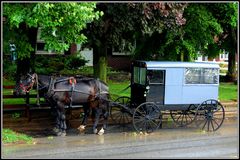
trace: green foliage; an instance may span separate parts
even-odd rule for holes
[[[20,113],[16,112],[12,114],[12,118],[15,119],[21,118],[20,117]]]
[[[207,46],[214,43],[213,38],[213,36],[222,33],[222,29],[221,26],[214,17],[211,12],[210,13],[205,5],[206,4],[197,4],[193,3],[188,5],[188,6],[184,11],[184,16],[186,19],[186,24],[182,26],[183,27],[179,29],[179,32],[168,32],[167,37],[166,36],[167,40],[166,46],[163,47],[168,49],[164,51],[166,52],[176,52],[174,53],[179,54],[183,53],[188,55],[192,60],[197,56],[197,52],[199,51],[203,51],[205,48]]]
[[[3,77],[13,81],[14,80],[15,80],[17,66],[15,62],[13,62],[10,60],[10,56],[7,56],[3,58]]]
[[[238,32],[237,34],[238,14],[239,16],[238,10],[238,6],[239,6],[237,2],[230,2],[226,3],[214,4],[212,6],[208,6],[209,9],[222,27],[224,32],[220,35],[218,35],[218,39],[217,43],[219,48],[221,49],[229,52],[228,60],[229,64],[228,71],[227,75],[229,80],[232,81],[236,79],[236,69],[235,65],[236,61],[236,57],[235,55],[237,52],[237,45],[238,43],[237,38]]]
[[[78,72],[77,70],[81,69],[79,68],[83,66],[84,66],[87,61],[83,57],[78,54],[75,54],[66,56],[62,55],[56,55],[53,57],[49,57],[45,55],[37,55],[36,57],[35,68],[37,73],[40,74],[68,74],[73,74],[73,72]]]
[[[45,49],[48,50],[54,50],[57,52],[67,51],[71,43],[81,43],[86,41],[86,37],[79,32],[86,27],[86,24],[98,18],[104,14],[98,11],[95,11],[96,5],[94,2],[77,3],[75,2],[60,2],[58,3],[40,2],[37,3],[3,3],[3,15],[7,18],[4,27],[14,34],[9,34],[5,36],[4,41],[8,42],[10,40],[15,43],[18,50],[18,54],[20,59],[30,56],[30,52],[34,50],[33,49],[28,40],[31,35],[27,35],[26,32],[28,28],[41,28],[41,38],[46,42]]]
[[[20,143],[18,142],[23,143],[32,144],[33,142],[33,138],[24,134],[22,134],[15,132],[10,129],[5,128],[5,129],[2,130],[2,139],[3,143]]]
[[[35,65],[35,69],[37,73],[42,74],[46,74],[57,73],[61,70],[64,69],[64,57],[60,55],[56,55],[55,57],[50,57],[43,55],[38,55],[37,57],[36,55],[35,62],[36,60]]]
[[[82,55],[77,53],[76,53],[74,54],[73,54],[69,56],[68,57],[65,61],[66,65],[68,69],[79,69],[80,67],[85,65],[85,63],[89,62],[83,58],[85,57],[80,56]]]

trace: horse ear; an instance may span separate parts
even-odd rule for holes
[[[30,74],[34,74],[32,72],[32,68],[30,68],[29,71]]]

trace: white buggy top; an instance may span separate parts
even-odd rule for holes
[[[146,66],[147,70],[165,70],[165,74],[162,83],[165,87],[164,104],[199,104],[208,99],[218,99],[219,75],[219,70],[220,68],[218,64],[213,62],[175,62],[153,61],[145,61]]]

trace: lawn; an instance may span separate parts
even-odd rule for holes
[[[233,84],[234,83],[220,83],[219,88],[219,100],[222,101],[237,101],[238,97],[237,98],[238,93],[238,89],[237,91],[238,86]],[[108,83],[111,96],[111,97],[113,100],[117,98],[115,97],[122,96],[129,96],[130,98],[130,88],[127,88],[131,82],[127,81],[120,82],[109,80]],[[21,99],[4,99],[3,102],[5,104],[18,104],[16,103],[24,104],[25,102],[23,98]],[[3,89],[3,94],[6,95],[12,94],[12,89]],[[4,80],[4,85],[12,85],[15,83]],[[30,98],[30,102],[31,104],[36,103],[36,99],[34,98]],[[36,91],[34,90],[29,93],[31,94],[36,94]],[[44,101],[44,99],[41,99],[41,101]]]
[[[2,138],[3,136],[2,140],[4,144],[11,143],[22,143],[33,144],[34,140],[32,137],[25,134],[18,133],[10,129],[5,128],[5,129],[2,130]]]
[[[238,85],[234,85],[233,83],[220,83],[219,90],[219,97],[220,101],[237,101],[238,99]]]

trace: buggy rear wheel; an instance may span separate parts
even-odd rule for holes
[[[193,104],[191,104],[188,108],[187,110],[171,110],[170,113],[172,120],[173,118],[174,123],[175,123],[181,127],[184,127],[190,124],[194,121],[195,115],[196,106]]]
[[[216,100],[212,99],[204,101],[202,104],[201,103],[198,107],[196,111],[195,120],[196,125],[199,127],[203,130],[210,131],[214,131],[218,130],[221,126],[223,122],[225,117],[225,113],[224,108],[221,104],[221,103]]]
[[[125,107],[130,108],[130,98],[126,96],[123,96],[118,98],[113,102],[117,102],[121,104],[121,105],[117,105],[119,104],[115,103],[114,104],[111,108],[110,114],[111,118],[112,119],[114,123],[122,125],[128,123],[130,123],[132,120],[132,115],[129,113],[130,112],[121,106],[122,105],[127,106]]]
[[[158,129],[162,122],[162,115],[160,110],[154,103],[150,102],[146,102],[144,103],[143,103],[136,108],[133,114],[133,125],[136,131],[137,130],[139,132],[144,132],[149,133],[154,131]]]

